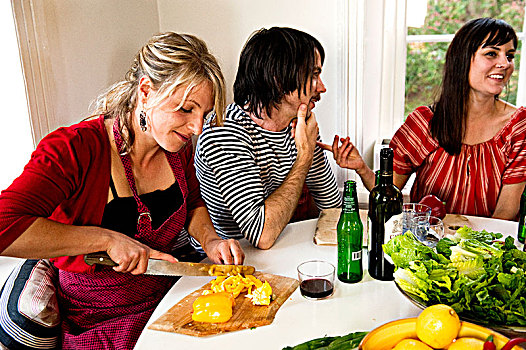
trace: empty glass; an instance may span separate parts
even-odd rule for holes
[[[413,226],[412,231],[417,239],[426,245],[431,247],[435,247],[437,243],[440,239],[444,237],[444,225],[441,219],[434,216],[430,216],[427,218],[423,216],[412,218]]]
[[[413,223],[413,219],[417,217],[422,217],[427,220],[431,214],[431,208],[427,205],[416,203],[403,203],[402,214],[403,214],[402,219],[402,233],[404,233],[408,230],[412,230]]]

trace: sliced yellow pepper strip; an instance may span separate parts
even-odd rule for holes
[[[254,276],[250,275],[243,276],[239,274],[236,275],[227,277],[225,276],[220,276],[211,281],[211,285],[210,290],[203,291],[203,295],[211,293],[217,293],[228,292],[232,294],[234,298],[246,290],[247,292],[247,297],[251,298],[253,305],[269,305],[272,294],[272,289],[268,281],[263,282]]]

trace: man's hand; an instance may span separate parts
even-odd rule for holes
[[[212,262],[218,264],[234,264],[238,265],[243,264],[244,259],[245,255],[239,243],[236,239],[222,239],[218,238],[207,242],[206,246],[203,246],[203,248]]]
[[[301,104],[298,109],[297,120],[295,124],[295,129],[293,126],[293,135],[298,153],[298,160],[307,163],[309,168],[312,162],[318,131],[318,125],[314,113],[311,113],[310,117],[306,121],[307,105]]]

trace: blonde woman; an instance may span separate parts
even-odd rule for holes
[[[114,85],[97,100],[96,107],[99,116],[51,133],[41,141],[21,176],[0,197],[0,249],[2,255],[26,258],[50,258],[59,272],[59,302],[62,316],[63,348],[85,349],[131,349],[156,305],[175,282],[175,278],[144,275],[149,257],[175,262],[176,258],[191,252],[188,233],[199,242],[210,259],[215,263],[240,264],[245,258],[237,240],[222,240],[217,236],[200,195],[193,162],[191,136],[201,134],[204,118],[214,109],[216,113],[216,123],[221,125],[225,103],[224,80],[216,60],[209,52],[204,42],[193,36],[169,32],[155,36],[138,52],[125,80]],[[93,267],[84,264],[83,255],[104,250],[119,265],[113,268]]]

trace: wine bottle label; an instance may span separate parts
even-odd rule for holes
[[[352,252],[352,261],[361,260],[362,258],[362,250],[358,250],[360,251]]]
[[[395,237],[402,234],[403,222],[403,214],[401,213],[399,214],[393,215],[384,225],[384,233],[385,231],[384,240],[384,244],[385,244],[390,240]]]

